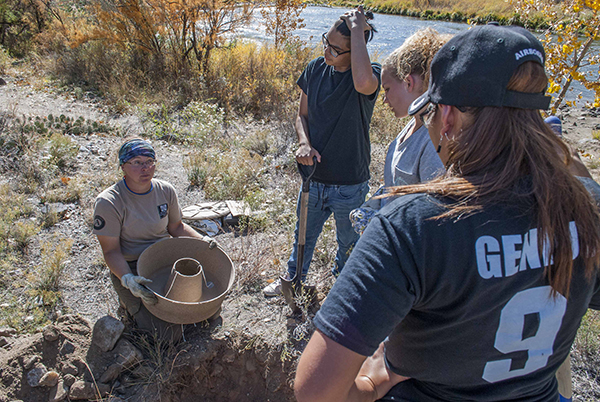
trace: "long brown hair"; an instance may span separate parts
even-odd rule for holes
[[[410,186],[396,187],[391,194],[425,193],[449,197],[456,201],[448,205],[447,211],[438,217],[459,219],[482,210],[486,206],[502,203],[511,204],[523,201],[533,205],[532,212],[537,222],[539,250],[548,249],[550,258],[545,259],[544,274],[555,292],[568,296],[573,268],[571,235],[569,225],[570,221],[576,221],[580,254],[584,261],[586,274],[589,278],[597,270],[600,259],[600,216],[597,205],[583,185],[566,169],[572,158],[567,147],[544,121],[538,110],[492,107],[468,108],[466,113],[471,119],[448,143],[449,155],[446,175],[427,183]],[[518,68],[507,86],[509,90],[531,93],[540,93],[546,88],[547,79],[542,66],[533,62],[526,62]],[[532,181],[531,191],[525,194],[515,191],[522,179],[528,176]]]

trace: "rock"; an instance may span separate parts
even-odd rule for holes
[[[28,358],[23,361],[23,366],[25,370],[29,370],[30,369],[39,361],[41,361],[41,357],[37,355],[34,355]]]
[[[63,364],[61,371],[63,375],[70,375],[77,376],[77,375],[79,372],[78,368],[73,364],[69,362]]]
[[[216,377],[220,375],[223,372],[224,368],[218,363],[213,366],[213,371],[209,374],[213,377]]]
[[[72,400],[86,400],[90,399],[95,400],[108,394],[111,388],[108,385],[100,383],[96,384],[89,382],[79,380],[74,383],[70,388],[68,397]]]
[[[16,335],[17,334],[17,330],[13,328],[9,327],[4,327],[0,328],[0,336],[5,337],[12,337]]]
[[[99,381],[102,383],[108,384],[115,380],[120,374],[122,369],[121,365],[115,363],[108,367],[108,368],[102,375]]]
[[[218,342],[208,342],[200,345],[191,352],[190,353],[190,365],[196,369],[205,366],[206,362],[210,362],[217,356],[218,352]]]
[[[152,368],[146,365],[140,365],[134,369],[131,374],[135,377],[142,380],[146,380],[147,381],[153,375],[154,371]]]
[[[0,347],[4,347],[5,346],[9,343],[8,339],[4,336],[0,336]]]
[[[577,147],[580,148],[586,149],[588,147],[598,146],[599,143],[600,145],[600,141],[599,141],[595,139],[583,139],[577,142]]]
[[[49,342],[53,342],[57,340],[58,340],[60,332],[58,328],[52,325],[47,325],[49,326],[44,327],[43,331],[42,331],[44,339]]]
[[[245,367],[248,372],[254,372],[256,369],[256,364],[253,360],[249,359],[245,361]]]
[[[122,367],[126,369],[142,361],[143,357],[142,352],[125,339],[120,339],[117,344],[114,350],[117,356],[116,363],[121,365]]]
[[[69,391],[69,387],[65,385],[64,381],[59,381],[57,385],[52,389],[51,390],[49,394],[49,402],[59,402],[65,400],[68,395]]]
[[[96,322],[93,328],[92,343],[100,348],[103,352],[107,352],[113,349],[116,343],[120,337],[124,329],[124,324],[119,320],[110,316],[104,316]]]
[[[275,371],[272,373],[266,379],[266,386],[267,390],[274,393],[278,391],[281,387],[282,383],[281,374]]]
[[[65,204],[58,202],[56,203],[50,203],[46,204],[41,207],[41,212],[45,214],[51,213],[55,213],[58,215],[63,215],[68,209],[68,208]]]
[[[7,83],[4,79],[0,77],[0,86],[8,85],[7,84]]]
[[[56,322],[60,327],[67,326],[69,332],[76,333],[81,335],[85,335],[89,334],[91,326],[88,320],[80,316],[76,315],[69,314],[65,314],[57,318]]]
[[[87,371],[87,369],[86,362],[80,359],[74,359],[72,362],[72,363],[77,369],[79,374]]]
[[[67,374],[63,376],[63,381],[66,387],[70,387],[71,385],[75,383],[76,379],[77,378],[73,375],[71,374]]]
[[[261,364],[266,364],[270,357],[270,352],[268,348],[267,347],[259,346],[254,349],[254,353],[257,361]]]
[[[40,381],[41,381],[42,377],[47,373],[47,371],[46,367],[42,364],[37,362],[36,366],[27,373],[27,381],[30,387],[37,387],[41,385]]]
[[[59,378],[59,374],[55,371],[49,371],[43,375],[39,382],[39,386],[53,387],[58,384]]]
[[[71,354],[75,351],[75,347],[70,341],[66,340],[63,344],[59,351],[59,354],[63,356]]]
[[[224,355],[222,359],[223,362],[228,363],[232,363],[234,362],[236,358],[236,354],[234,351],[230,350],[224,354]]]

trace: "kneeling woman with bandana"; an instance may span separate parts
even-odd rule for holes
[[[141,302],[152,304],[157,302],[156,295],[145,287],[149,280],[137,274],[137,259],[146,248],[163,238],[174,237],[197,237],[209,242],[211,248],[216,247],[216,241],[200,234],[182,221],[182,215],[175,190],[171,184],[154,178],[156,159],[156,154],[151,144],[141,139],[133,139],[124,143],[120,148],[118,154],[120,167],[124,176],[122,180],[103,191],[95,201],[93,233],[98,237],[105,261],[111,272],[111,278],[121,304],[133,319],[139,329],[149,331],[152,335],[162,339],[177,341],[182,338],[182,329],[181,325],[167,323],[152,315]]]

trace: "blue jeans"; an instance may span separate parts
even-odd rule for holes
[[[353,230],[349,215],[352,210],[362,205],[369,190],[368,182],[352,185],[328,185],[316,182],[310,182],[307,221],[306,238],[302,271],[302,280],[306,277],[313,255],[315,246],[324,224],[333,212],[336,225],[336,238],[338,246],[334,267],[331,269],[334,275],[338,276],[347,261],[349,252],[359,238],[358,234]],[[295,240],[292,254],[288,261],[288,273],[290,278],[295,277],[296,269],[299,223],[297,221],[295,231]],[[300,194],[299,194],[296,213],[299,218],[300,212]]]

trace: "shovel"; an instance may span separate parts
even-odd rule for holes
[[[296,271],[295,275],[292,279],[288,279],[283,276],[280,277],[282,293],[288,305],[294,313],[300,312],[300,308],[296,302],[299,296],[304,296],[309,305],[315,295],[315,286],[306,286],[301,283],[302,269],[304,261],[304,253],[306,238],[306,231],[308,207],[310,183],[310,180],[316,171],[317,161],[314,156],[312,168],[309,175],[305,177],[299,165],[299,171],[303,181],[300,199],[300,209],[297,252]]]

